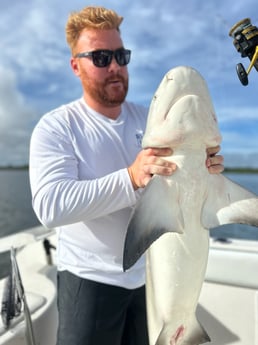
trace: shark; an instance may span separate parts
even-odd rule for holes
[[[145,188],[133,211],[128,227],[124,245],[123,264],[124,271],[130,269],[142,255],[146,255],[146,296],[149,345],[195,345],[211,341],[208,333],[198,321],[196,315],[196,309],[205,275],[209,251],[209,229],[231,223],[242,223],[258,227],[258,196],[221,174],[210,174],[205,164],[207,157],[207,148],[220,145],[222,141],[217,118],[206,81],[198,71],[189,66],[179,66],[168,71],[162,80],[152,99],[149,110],[146,128],[142,143],[143,148],[154,147],[171,147],[173,154],[164,158],[177,164],[177,170],[170,176],[162,176],[154,175]]]

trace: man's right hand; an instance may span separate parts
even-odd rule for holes
[[[166,156],[171,156],[173,152],[170,148],[148,148],[140,151],[132,165],[128,167],[128,172],[130,176],[133,186],[135,190],[139,188],[145,187],[151,179],[154,174],[166,176],[171,176],[176,169],[176,164],[168,161],[162,158]]]

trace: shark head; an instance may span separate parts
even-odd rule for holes
[[[143,147],[169,147],[174,148],[180,145],[212,147],[217,146],[221,141],[221,137],[218,126],[217,119],[205,80],[196,70],[190,67],[180,66],[169,71],[162,80],[153,98],[151,103],[148,117],[146,131],[143,140]]]

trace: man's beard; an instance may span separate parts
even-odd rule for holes
[[[126,97],[128,90],[128,78],[125,78],[121,75],[117,75],[107,78],[101,82],[97,82],[96,80],[91,80],[86,76],[84,83],[84,87],[86,92],[96,101],[105,106],[110,107],[121,105],[124,101]],[[119,81],[122,85],[122,89],[120,84],[117,89],[115,85],[111,86],[113,80]]]

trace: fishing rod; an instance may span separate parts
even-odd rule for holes
[[[10,255],[11,261],[11,271],[8,277],[6,282],[2,304],[1,314],[3,323],[6,329],[10,328],[10,323],[13,318],[21,314],[22,304],[24,308],[25,324],[26,325],[25,330],[27,345],[36,345],[36,342],[32,322],[30,312],[27,301],[19,269],[18,264],[16,258],[16,253],[15,248],[11,247]]]
[[[237,74],[241,83],[245,86],[248,85],[248,76],[253,66],[258,72],[258,28],[250,23],[252,22],[248,17],[236,23],[230,30],[229,35],[234,39],[233,43],[237,51],[241,53],[241,57],[247,57],[250,59],[250,63],[248,69],[246,70],[242,63],[237,63],[236,68]]]

